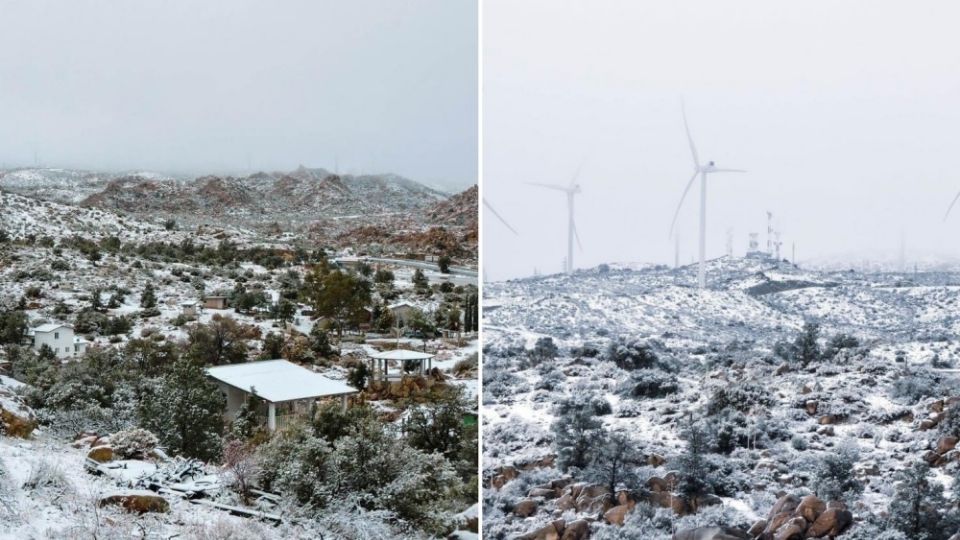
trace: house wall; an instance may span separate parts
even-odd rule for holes
[[[75,356],[79,356],[75,350],[74,343],[74,331],[68,327],[63,327],[51,332],[37,332],[34,337],[33,349],[38,350],[44,345],[49,346],[56,354],[58,358],[70,358]]]
[[[391,313],[392,313],[395,319],[401,323],[401,325],[407,325],[412,318],[414,313],[415,308],[408,306],[402,306],[391,309]]]
[[[203,307],[210,309],[226,309],[227,305],[227,302],[225,298],[211,298],[203,300]]]
[[[227,401],[226,407],[224,411],[224,417],[228,419],[233,419],[247,398],[247,393],[231,386],[218,382],[217,384],[221,391],[226,395]]]

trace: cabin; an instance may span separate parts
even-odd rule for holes
[[[54,351],[57,357],[62,359],[82,356],[86,351],[89,342],[75,335],[73,327],[69,325],[56,323],[49,323],[30,329],[28,335],[32,348],[38,352],[45,345]]]
[[[228,305],[228,299],[226,296],[218,295],[213,295],[209,296],[205,296],[203,299],[203,307],[209,309],[215,309],[220,310],[227,309]]]
[[[283,359],[275,359],[212,367],[206,369],[207,374],[218,386],[226,398],[225,419],[233,420],[242,406],[253,395],[261,400],[260,414],[264,424],[271,432],[284,428],[296,419],[307,416],[313,404],[324,400],[339,399],[342,407],[346,410],[349,396],[357,394],[357,389],[342,381],[328,378],[313,371]]]
[[[400,302],[388,306],[387,308],[393,316],[397,326],[407,326],[414,316],[419,310],[416,306],[407,302]]]

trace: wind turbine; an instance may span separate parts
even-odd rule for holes
[[[960,197],[960,193],[958,193],[952,201],[947,210],[944,216],[943,220],[946,221],[950,214],[950,213]]]
[[[505,226],[510,230],[513,234],[518,235],[518,233],[484,198],[483,200],[483,204],[486,208],[492,214]]]
[[[696,178],[700,176],[700,211],[699,234],[699,255],[698,284],[701,291],[705,288],[706,282],[705,252],[706,248],[706,199],[707,175],[714,173],[736,172],[741,173],[747,171],[738,169],[717,168],[714,161],[708,161],[704,164],[700,163],[697,151],[689,129],[683,101],[681,101],[681,106],[685,130],[688,140],[694,164],[693,174],[687,184],[674,215],[669,234],[672,236],[679,213],[685,199]]]
[[[573,243],[575,238],[580,249],[583,250],[575,224],[574,217],[574,197],[581,192],[581,187],[576,181],[580,171],[579,167],[567,186],[553,184],[535,183],[529,182],[527,184],[563,192],[567,195],[568,217],[568,254],[566,260],[566,273],[572,273],[574,268],[573,259]]]

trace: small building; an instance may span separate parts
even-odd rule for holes
[[[387,308],[393,316],[397,326],[407,326],[419,309],[411,303],[405,301],[390,305]]]
[[[181,313],[184,317],[192,319],[196,319],[198,317],[200,308],[197,301],[187,301],[182,303],[181,304]]]
[[[357,394],[358,390],[342,381],[331,379],[286,360],[279,359],[250,362],[207,368],[206,372],[217,384],[226,397],[227,402],[224,417],[232,420],[250,396],[256,396],[263,401],[262,415],[269,430],[273,431],[285,427],[295,418],[305,416],[314,402],[324,399],[340,398],[342,406],[346,409],[348,397]]]
[[[69,358],[82,356],[86,351],[88,342],[82,338],[75,336],[73,327],[67,324],[49,323],[30,329],[28,333],[32,348],[38,351],[45,345],[54,351],[58,358]]]
[[[220,310],[227,309],[228,305],[228,299],[226,296],[218,295],[213,295],[209,296],[205,296],[203,299],[203,307],[209,309],[215,309]]]

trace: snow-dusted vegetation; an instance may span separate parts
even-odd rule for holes
[[[957,327],[960,275],[948,272],[866,274],[853,271],[817,272],[766,259],[719,259],[709,265],[709,286],[701,294],[696,287],[696,268],[602,266],[592,270],[487,285],[484,309],[483,434],[484,536],[491,538],[628,538],[689,540],[751,538],[790,540],[806,538],[948,540],[960,532],[957,443],[960,432]]]
[[[398,259],[416,258],[417,252],[377,252],[393,261],[365,259],[368,244],[356,240],[348,247],[318,242],[301,228],[270,235],[252,225],[219,226],[173,212],[124,214],[96,205],[81,206],[0,191],[0,538],[354,538],[475,536],[477,528],[477,286],[471,273],[448,268],[475,261],[476,236],[448,254],[435,243],[410,264]],[[206,368],[275,359],[290,361],[350,393],[272,403],[252,386],[227,390]],[[387,380],[372,371],[372,354],[405,348],[432,354],[429,364],[389,363]],[[420,190],[445,203],[453,200],[408,181],[357,179],[367,194]],[[444,223],[453,239],[464,238],[477,219]],[[416,232],[431,231],[436,226],[423,217],[406,225]],[[46,195],[67,193],[74,184],[56,185],[45,179]],[[235,411],[229,404],[228,393],[236,391],[246,396]],[[459,205],[438,207],[448,219]]]

